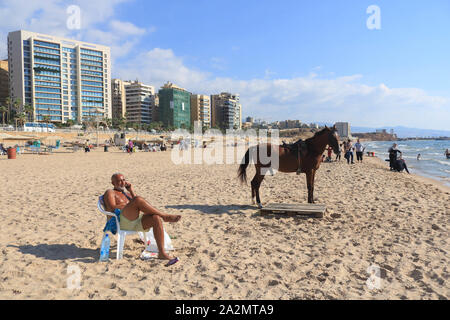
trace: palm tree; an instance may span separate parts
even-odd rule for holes
[[[117,126],[119,130],[119,131],[123,131],[126,126],[126,119],[124,117],[120,117],[117,121]]]
[[[112,127],[112,119],[110,118],[105,118],[104,121],[105,124],[108,130],[109,130],[110,127]]]
[[[28,119],[31,123],[33,121],[33,117],[34,109],[31,105],[25,104],[24,107],[24,112],[28,115]]]
[[[2,123],[4,127],[5,124],[5,115],[8,111],[7,107],[2,105],[1,107],[0,105],[0,112],[2,115]]]
[[[22,112],[22,102],[20,98],[16,98],[14,102],[13,103],[14,109],[17,115],[18,114],[21,112]]]
[[[123,117],[125,121],[125,126],[128,127],[129,125],[129,120],[128,122],[129,114],[128,112],[125,112],[124,117]]]
[[[23,126],[27,119],[27,114],[23,112],[22,112],[18,114],[16,118],[17,119],[20,126]]]
[[[7,109],[6,114],[7,112],[7,120],[10,120],[11,116],[10,118],[11,106],[11,99],[8,95],[5,100],[5,104]]]

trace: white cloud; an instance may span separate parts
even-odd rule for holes
[[[111,46],[113,57],[120,57],[126,55],[139,42],[141,37],[146,34],[147,30],[125,21],[120,21],[114,18],[116,6],[129,0],[79,0],[71,1],[49,0],[44,1],[34,0],[0,0],[0,42],[5,44],[8,32],[15,31],[20,29],[97,43]],[[81,29],[77,30],[72,30],[67,27],[67,21],[70,16],[66,9],[73,4],[80,7]],[[6,45],[0,45],[0,57],[6,57]],[[154,32],[156,28],[152,27],[147,31]]]
[[[125,22],[117,20],[112,20],[110,23],[111,31],[117,34],[130,36],[131,35],[142,35],[146,33],[146,31],[144,28],[140,28],[129,22]]]
[[[94,28],[86,31],[84,34],[83,40],[89,42],[102,44],[111,47],[112,60],[125,56],[138,44],[142,37],[147,33],[146,29],[138,27],[131,23],[117,20],[111,20],[107,26],[107,31]]]
[[[116,65],[113,66],[113,76],[114,76],[124,79],[134,79],[138,78],[140,81],[147,82],[156,86],[160,86],[167,81],[175,82],[179,85],[191,88],[193,83],[203,83],[211,74],[190,69],[185,66],[182,59],[175,56],[172,50],[156,48],[155,49],[139,54],[133,59],[128,60],[128,61],[120,66]]]

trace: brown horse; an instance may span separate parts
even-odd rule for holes
[[[287,173],[295,172],[300,173],[306,173],[306,177],[308,193],[308,203],[314,203],[313,197],[315,173],[319,168],[322,161],[322,155],[327,145],[331,146],[335,154],[339,154],[339,144],[338,137],[335,126],[331,128],[326,127],[317,133],[312,137],[304,141],[300,140],[295,143],[289,148],[285,145],[273,146],[269,143],[250,147],[247,151],[238,170],[238,177],[244,184],[247,181],[246,170],[250,162],[255,163],[256,173],[251,182],[252,194],[252,201],[255,197],[259,208],[262,208],[259,193],[259,189],[265,175],[262,171],[273,173],[273,169]],[[271,158],[271,153],[274,152],[278,153],[278,168],[274,168],[271,161],[265,164],[261,159],[260,148],[266,148],[268,157]],[[294,150],[299,150],[299,152],[293,151]]]

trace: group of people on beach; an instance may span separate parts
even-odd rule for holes
[[[363,154],[366,147],[361,144],[360,139],[357,139],[357,141],[353,146],[351,138],[343,142],[339,147],[340,149],[336,156],[335,161],[340,161],[342,151],[344,154],[344,158],[346,159],[348,164],[354,164],[354,156],[353,152],[357,153],[356,154],[357,161],[362,163],[363,159]],[[333,151],[330,145],[327,150],[327,156],[324,160],[324,162],[331,162],[332,160],[331,156]]]
[[[340,152],[336,156],[335,161],[340,161],[342,150],[344,153],[344,157],[347,161],[348,164],[354,164],[354,156],[353,152],[357,153],[356,154],[356,161],[362,163],[363,159],[363,155],[366,148],[365,146],[361,144],[359,137],[356,142],[353,146],[351,139],[344,140],[342,144],[340,144]],[[395,171],[402,172],[404,169],[409,175],[409,171],[406,164],[405,160],[401,158],[402,152],[398,148],[398,146],[395,142],[388,150],[389,154],[390,170]],[[331,162],[332,148],[329,146],[327,150],[327,157],[323,156],[323,162]],[[420,155],[418,155],[418,160],[420,159]],[[450,154],[447,148],[447,152]]]
[[[137,149],[142,150],[146,152],[150,152],[165,151],[167,150],[167,146],[164,142],[160,143],[150,144],[145,143],[145,142],[141,144],[137,143],[138,144],[134,144],[132,140],[129,140],[125,147],[126,152],[130,154],[130,155],[135,152],[136,152]]]

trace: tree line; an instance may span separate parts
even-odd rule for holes
[[[131,128],[137,131],[146,131],[150,132],[153,130],[160,132],[164,131],[169,132],[173,131],[177,128],[171,125],[166,125],[161,121],[155,121],[148,124],[146,123],[138,123],[127,120],[128,115],[126,112],[125,115],[119,118],[103,118],[89,117],[81,123],[82,129],[86,129],[90,127],[94,128],[98,125],[102,125],[109,129],[124,131],[129,128]],[[22,126],[27,122],[33,122],[34,116],[34,108],[28,104],[23,104],[20,98],[14,100],[8,97],[5,100],[4,104],[0,105],[0,110],[2,125],[8,124]],[[74,125],[81,125],[77,121],[70,119],[64,123],[52,121],[50,116],[46,115],[38,122],[53,123],[58,128],[66,128],[71,127]],[[181,129],[185,129],[192,133],[194,132],[194,125],[187,126],[182,124]],[[210,127],[203,127],[202,130],[204,134]],[[213,126],[212,129],[224,130],[217,126]]]

